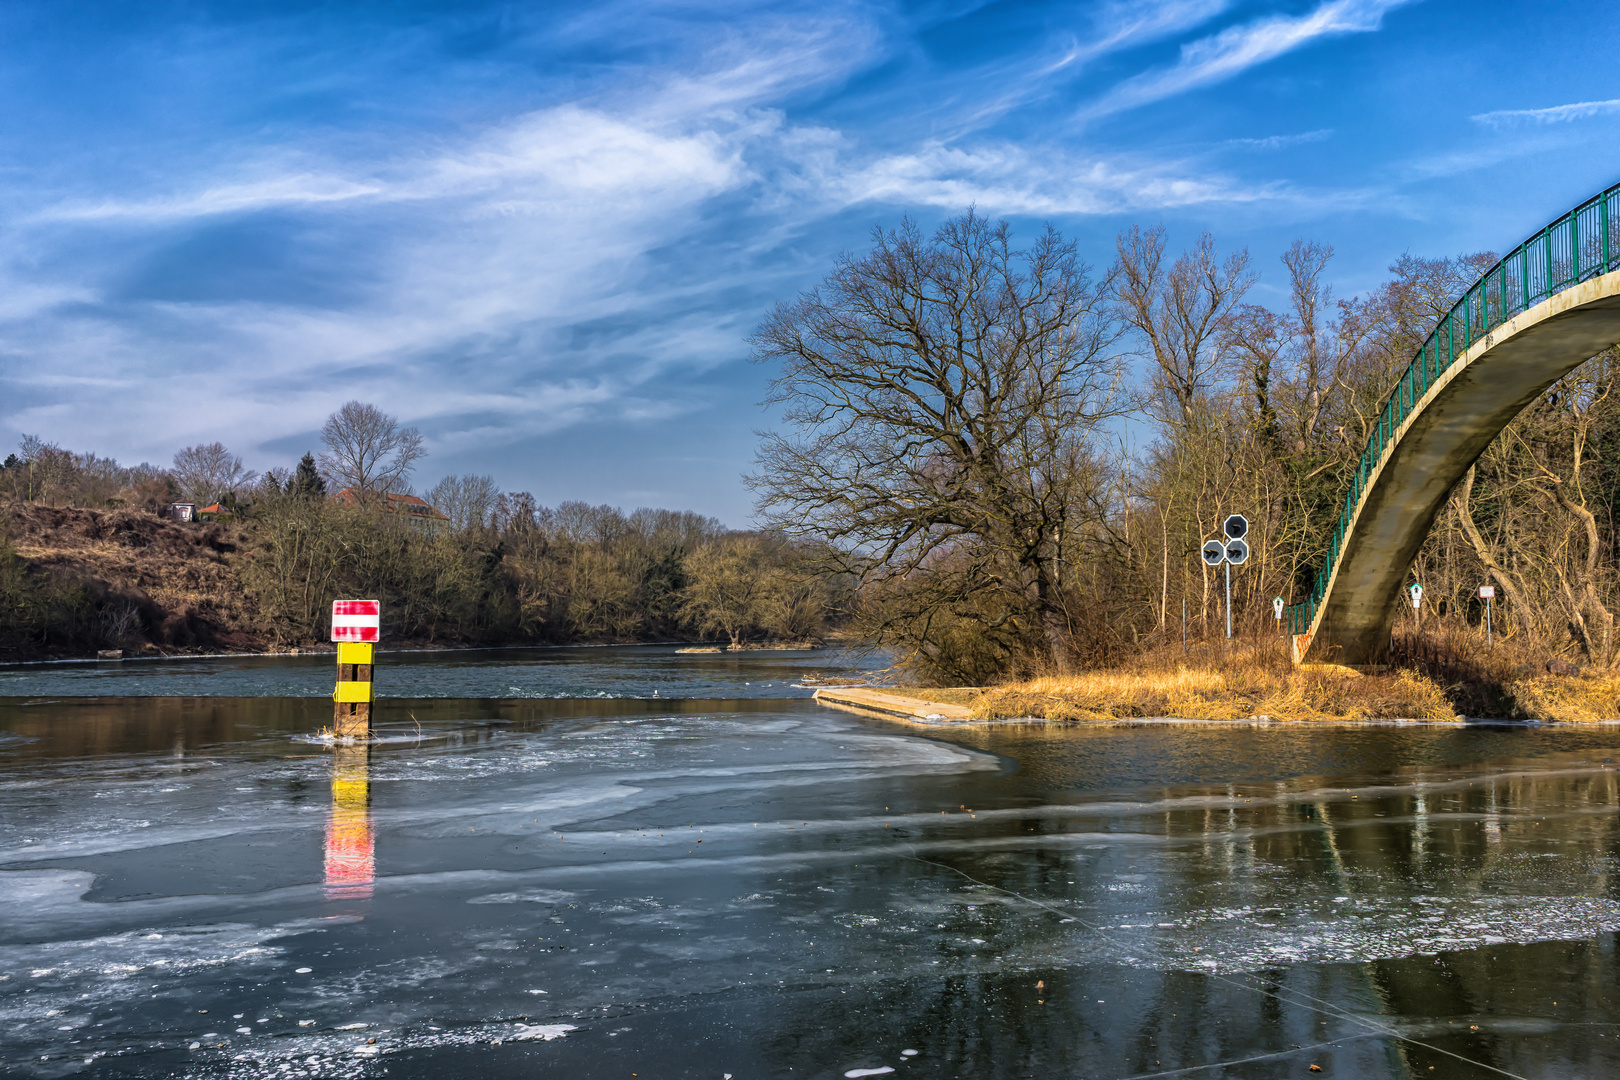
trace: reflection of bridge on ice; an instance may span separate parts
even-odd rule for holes
[[[1444,317],[1393,388],[1359,462],[1311,595],[1287,611],[1296,659],[1361,665],[1377,662],[1384,654],[1395,615],[1398,590],[1451,489],[1506,425],[1554,382],[1620,338],[1620,188],[1615,186],[1545,227],[1491,268]]]

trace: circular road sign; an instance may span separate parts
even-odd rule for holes
[[[1226,537],[1231,540],[1241,540],[1249,530],[1249,523],[1244,515],[1234,514],[1226,518],[1223,524],[1223,531]]]
[[[1212,566],[1220,565],[1226,557],[1226,547],[1221,541],[1213,539],[1205,542],[1202,548],[1201,555],[1206,564]]]
[[[1243,539],[1230,539],[1225,546],[1225,555],[1227,560],[1234,565],[1241,565],[1248,559],[1250,552],[1249,547]]]

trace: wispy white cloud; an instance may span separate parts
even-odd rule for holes
[[[887,155],[830,179],[848,202],[885,202],[900,205],[924,205],[957,210],[974,203],[991,214],[1042,215],[1095,215],[1137,211],[1161,211],[1193,205],[1250,203],[1290,198],[1287,186],[1276,183],[1246,185],[1196,167],[1124,156],[1079,158],[1049,148],[1039,151],[1011,144],[993,144],[965,150],[934,142],[909,153]]]
[[[1043,55],[1015,57],[976,73],[976,81],[995,87],[982,103],[970,110],[960,122],[963,127],[975,127],[1047,95],[1053,88],[1080,74],[1089,63],[1111,54],[1138,47],[1206,23],[1226,10],[1230,0],[1136,0],[1105,5],[1097,14],[1089,33],[1066,35]]]
[[[1271,16],[1240,25],[1183,46],[1179,62],[1171,68],[1146,72],[1120,83],[1100,99],[1081,111],[1081,118],[1093,118],[1131,109],[1225,80],[1325,37],[1380,30],[1384,13],[1411,0],[1330,0],[1302,16]]]
[[[195,191],[133,200],[106,198],[93,201],[76,200],[49,207],[34,216],[37,221],[86,222],[120,219],[161,222],[225,214],[246,213],[289,207],[310,207],[378,196],[385,190],[381,183],[357,181],[331,175],[306,172],[227,182]]]
[[[1574,103],[1536,109],[1500,110],[1477,114],[1470,117],[1474,122],[1494,127],[1508,126],[1518,124],[1547,124],[1564,123],[1601,115],[1620,113],[1620,99],[1603,100]]]
[[[1333,133],[1332,129],[1319,129],[1312,131],[1288,135],[1279,135],[1257,138],[1238,138],[1227,140],[1225,145],[1264,150],[1273,150],[1323,141],[1330,137]]]

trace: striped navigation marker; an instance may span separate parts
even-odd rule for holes
[[[360,642],[375,643],[379,640],[380,620],[380,602],[375,600],[338,600],[333,602],[331,626],[331,640],[335,642]]]
[[[373,697],[372,688],[375,643],[379,640],[380,622],[380,602],[375,600],[339,600],[333,602],[331,638],[337,644],[337,681],[334,693],[334,734],[339,738],[368,739]]]

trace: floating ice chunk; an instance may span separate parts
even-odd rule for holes
[[[915,1049],[904,1049],[900,1052],[903,1057],[911,1057],[916,1056],[921,1052]]]
[[[297,1022],[299,1027],[305,1027],[314,1025],[316,1021],[312,1019],[304,1019]]]
[[[307,967],[301,967],[296,969],[295,968],[295,973],[302,974],[311,973],[313,968]]]
[[[192,1050],[196,1050],[200,1048],[200,1042],[194,1042],[196,1041],[190,1043],[188,1049]]]
[[[543,995],[548,993],[547,991],[538,989],[530,989],[526,992],[532,995]]]
[[[984,944],[986,943],[985,939],[975,938],[971,938],[970,941],[975,944]]]
[[[353,1023],[337,1026],[335,1030],[343,1031],[358,1030],[366,1028],[369,1024],[362,1022]]]
[[[883,1066],[883,1067],[864,1069],[855,1069],[847,1070],[843,1075],[851,1080],[862,1077],[883,1075],[895,1072],[895,1069],[891,1066]]]
[[[516,1023],[517,1031],[510,1037],[515,1041],[529,1041],[537,1039],[548,1041],[563,1037],[569,1032],[577,1029],[575,1025],[568,1024],[532,1025]]]
[[[240,1027],[235,1030],[237,1034],[251,1034],[253,1030],[249,1027]]]

